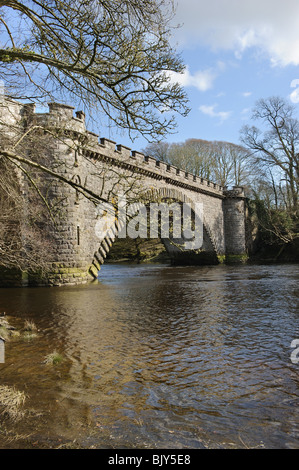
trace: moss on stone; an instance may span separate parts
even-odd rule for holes
[[[218,260],[219,264],[224,264],[226,260],[226,256],[224,255],[217,255]]]
[[[247,262],[249,258],[247,254],[245,253],[243,254],[227,254],[225,257],[225,263],[229,264],[240,263],[245,263]]]

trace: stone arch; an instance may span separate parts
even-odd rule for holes
[[[198,257],[191,256],[191,260],[186,251],[182,251],[178,250],[176,255],[179,255],[177,260],[173,259],[173,262],[192,264],[204,264],[206,260],[209,263],[218,263],[218,257],[217,259],[218,252],[217,245],[211,231],[209,226],[204,216],[203,217],[203,252],[209,252],[210,256],[205,260],[202,255],[196,259]],[[175,188],[163,188],[151,191],[154,199],[169,199],[183,203],[187,203],[194,211],[194,201],[181,191]],[[165,240],[162,240],[167,250]]]
[[[117,220],[111,226],[107,232],[106,236],[101,240],[98,250],[94,254],[94,255],[89,271],[90,275],[95,279],[97,279],[99,270],[100,270],[102,264],[104,264],[105,260],[116,237],[121,227]]]
[[[108,254],[118,233],[122,227],[117,220],[111,225],[106,235],[101,241],[98,249],[95,253],[90,267],[89,272],[94,279],[98,278],[98,273]],[[189,203],[191,208],[194,208],[194,201],[177,189],[171,188],[163,188],[159,189],[149,189],[142,195],[146,200],[154,202],[155,201],[170,199],[182,203]],[[218,250],[210,229],[204,218],[203,222],[204,242],[206,241],[206,247],[213,255],[214,261],[216,261]],[[184,252],[181,252],[181,261],[184,261]],[[162,240],[167,251],[167,243]],[[197,264],[201,264],[199,259]],[[211,262],[211,256],[208,261]],[[192,264],[190,261],[186,264]],[[180,262],[178,258],[176,262]]]

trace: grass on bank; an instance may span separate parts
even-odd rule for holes
[[[26,400],[26,396],[24,392],[16,390],[15,388],[6,386],[4,385],[0,385],[0,414],[10,418],[13,420],[17,420],[23,418],[24,412],[20,409]]]
[[[34,322],[30,320],[25,320],[24,327],[24,331],[31,332],[37,332],[38,330]]]
[[[9,323],[6,319],[2,318],[0,318],[0,336],[6,341],[14,337],[20,336],[19,330],[18,332],[16,329],[16,328],[9,324]]]
[[[37,327],[33,321],[29,320],[25,320],[23,331],[24,332],[23,335],[25,339],[31,339],[36,337],[37,335],[38,337],[38,331]]]
[[[63,356],[59,353],[56,351],[53,352],[49,354],[45,357],[44,363],[48,365],[56,365],[60,364],[63,360]]]
[[[32,339],[38,336],[38,331],[37,327],[33,321],[29,320],[25,320],[23,329],[18,330],[13,326],[9,323],[8,319],[0,316],[0,335],[5,341],[9,341],[11,339],[22,336],[25,339]]]

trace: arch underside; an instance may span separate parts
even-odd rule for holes
[[[194,250],[188,250],[184,249],[185,238],[178,239],[162,238],[161,239],[173,265],[193,265],[218,264],[218,251],[210,230],[205,220],[203,220],[203,241],[200,249]],[[99,248],[95,253],[89,271],[90,275],[97,280],[98,273],[108,254],[119,232],[122,227],[116,219],[109,229],[104,239],[100,241]],[[166,188],[164,190],[150,191],[148,193],[149,201],[155,202],[158,200],[170,200],[181,203],[186,203],[190,204],[191,208],[195,206],[192,200],[191,200],[178,190]]]

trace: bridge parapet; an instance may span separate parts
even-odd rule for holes
[[[145,170],[150,172],[158,177],[170,178],[173,183],[181,186],[188,185],[194,190],[207,192],[217,197],[226,197],[221,186],[177,167],[158,160],[150,155],[145,155],[128,147],[106,138],[87,130],[85,124],[85,114],[81,111],[76,111],[76,117],[74,117],[75,107],[58,103],[49,103],[49,113],[36,113],[33,104],[23,105],[24,111],[28,116],[30,111],[30,118],[37,125],[62,129],[67,132],[73,132],[74,135],[81,136],[80,140],[84,140],[84,147],[83,151],[86,157],[96,157],[96,159],[109,158],[116,166],[120,163],[125,164],[129,164],[131,168],[135,167],[136,171]]]
[[[231,189],[227,189],[227,187],[224,187],[223,190],[224,195],[229,198],[245,198],[244,188],[240,186],[233,186],[233,188]]]

